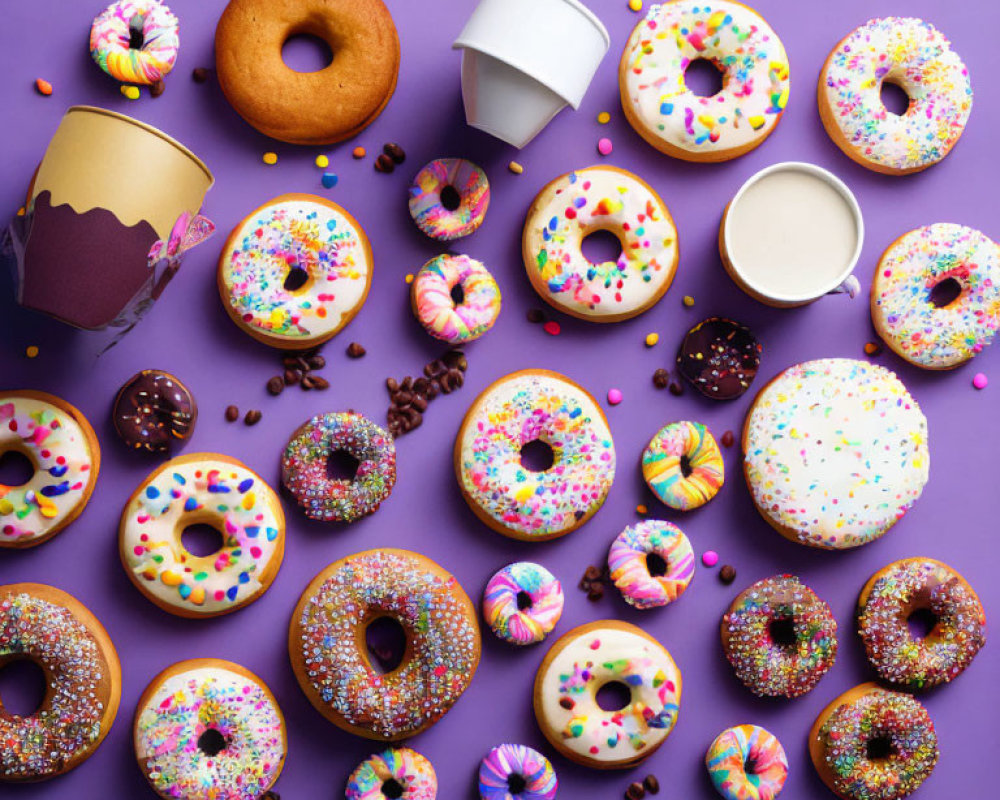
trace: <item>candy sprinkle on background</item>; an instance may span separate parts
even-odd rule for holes
[[[644,342],[645,342],[646,347],[652,347],[656,345],[659,340],[659,335],[654,332],[646,335]]]
[[[278,157],[276,153],[268,151],[264,153],[262,157],[263,162],[268,165],[273,165],[277,163]]]
[[[606,137],[599,139],[597,146],[598,152],[602,155],[609,155],[613,149],[613,145],[610,139]]]
[[[599,124],[607,124],[610,120],[610,113],[605,111],[601,111],[597,116],[597,120]]]
[[[613,388],[608,391],[607,396],[609,404],[616,405],[622,402],[623,398],[622,392],[618,388]]]
[[[974,387],[978,390],[984,389],[988,384],[988,379],[985,374],[980,372],[975,375],[972,382]]]
[[[706,550],[702,556],[702,563],[707,567],[713,567],[717,564],[719,557],[716,551],[712,550]]]
[[[44,96],[50,96],[53,90],[51,83],[43,79],[39,78],[35,80],[35,87],[38,93]]]
[[[316,156],[315,161],[316,166],[321,169],[324,169],[329,166],[329,158],[325,154],[321,154]]]

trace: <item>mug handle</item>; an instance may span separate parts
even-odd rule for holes
[[[827,294],[847,294],[850,299],[854,299],[859,294],[861,289],[860,284],[856,277],[852,274],[847,277],[841,284]]]

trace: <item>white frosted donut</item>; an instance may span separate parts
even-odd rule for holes
[[[654,147],[672,156],[693,161],[722,161],[737,157],[758,146],[773,131],[783,113],[789,94],[789,61],[779,37],[754,9],[730,0],[679,0],[652,6],[633,31],[623,53],[619,69],[620,94],[624,113],[636,131]],[[722,89],[711,97],[695,95],[685,84],[685,73],[691,61],[708,60],[722,72]]]
[[[927,422],[919,406],[894,373],[878,365],[855,360],[834,358],[812,361],[793,366],[777,376],[757,396],[747,417],[743,433],[744,469],[750,492],[763,518],[789,539],[823,549],[843,549],[859,546],[880,537],[900,519],[921,494],[929,473]]]
[[[614,167],[598,166],[574,171],[553,180],[539,192],[528,211],[522,238],[522,249],[525,266],[533,287],[547,303],[568,314],[591,321],[612,322],[636,316],[653,306],[668,289],[674,277],[679,257],[676,229],[668,209],[653,188],[636,175]],[[616,260],[596,264],[587,259],[580,248],[584,237],[602,229],[617,235],[622,251]]]

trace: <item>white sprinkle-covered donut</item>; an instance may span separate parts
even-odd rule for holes
[[[465,255],[442,254],[428,261],[417,273],[411,285],[411,305],[420,323],[430,335],[449,344],[460,345],[478,338],[491,329],[501,310],[501,294],[495,279],[481,262]],[[457,304],[451,295],[456,286],[461,289],[462,299]]]
[[[668,289],[674,277],[679,257],[676,228],[665,204],[652,187],[636,175],[614,167],[598,166],[574,171],[553,180],[539,192],[527,214],[522,240],[523,260],[533,287],[546,302],[565,313],[592,321],[611,322],[636,316],[653,306]],[[616,260],[594,263],[585,258],[580,245],[587,236],[603,229],[616,235],[621,243],[621,253]]]
[[[93,60],[106,72],[117,80],[126,83],[150,85],[162,79],[175,65],[179,46],[179,31],[178,20],[171,10],[159,0],[119,0],[110,5],[94,20],[90,34],[90,49]]]
[[[655,147],[672,156],[693,161],[721,161],[734,158],[758,146],[773,131],[783,113],[789,94],[789,61],[779,37],[754,9],[730,0],[677,0],[653,6],[636,26],[623,52],[619,70],[620,94],[626,117],[639,134]],[[710,97],[697,96],[685,84],[685,70],[695,60],[708,60],[722,72],[722,90]]]
[[[891,348],[910,363],[930,369],[950,369],[969,360],[991,342],[1000,324],[1000,246],[979,231],[956,224],[938,223],[906,233],[892,243],[883,254],[876,270],[871,291],[871,313],[876,330]],[[948,288],[949,283],[958,296],[947,295],[943,306],[935,299],[935,291]]]
[[[743,435],[744,468],[751,494],[762,516],[787,538],[815,547],[835,550],[856,547],[880,537],[900,519],[920,495],[929,475],[928,424],[919,406],[895,374],[881,366],[856,360],[834,358],[807,362],[789,368],[772,380],[757,396],[746,419]]]
[[[870,20],[843,39],[829,55],[818,82],[818,102],[823,123],[830,137],[850,158],[869,169],[890,174],[903,174],[923,170],[944,158],[962,135],[971,111],[973,94],[967,69],[945,36],[931,24],[915,18],[892,17]],[[901,116],[889,112],[881,100],[881,88],[884,81],[900,86],[910,98],[909,108]]]

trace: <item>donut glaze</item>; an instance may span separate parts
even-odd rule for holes
[[[771,27],[752,8],[727,0],[677,0],[650,6],[645,18],[636,25],[624,49],[619,69],[621,102],[628,121],[645,140],[666,154],[691,161],[722,161],[737,157],[757,147],[772,132],[783,114],[789,96],[789,63],[783,45]],[[695,60],[708,60],[722,73],[722,90],[710,97],[698,96],[689,90],[684,79],[686,68]]]
[[[442,254],[428,261],[417,273],[411,285],[411,303],[418,320],[427,332],[435,338],[454,345],[460,345],[478,338],[491,329],[501,310],[501,294],[495,279],[482,263],[465,255]],[[457,304],[452,296],[452,289],[461,287],[462,300]]]
[[[609,577],[630,605],[642,609],[663,606],[676,600],[687,588],[694,575],[694,554],[689,540],[677,526],[663,520],[645,520],[625,529],[612,543],[608,557]],[[654,576],[649,557],[655,553],[666,566]]]
[[[763,518],[789,539],[824,549],[845,549],[868,543],[887,532],[920,496],[929,472],[927,422],[919,406],[893,372],[878,365],[849,359],[822,359],[793,366],[774,378],[757,396],[746,419],[743,435],[744,468],[750,492]]]
[[[660,501],[672,508],[684,511],[700,507],[713,498],[724,483],[724,464],[721,453],[714,437],[704,424],[685,421],[669,424],[660,429],[644,450],[641,462],[643,477],[650,489]]]
[[[711,744],[705,758],[706,766],[714,787],[725,800],[774,800],[781,792],[788,775],[788,761],[783,747],[775,736],[760,726],[744,724],[724,730]],[[752,772],[746,767],[752,763]]]
[[[489,206],[490,198],[490,187],[485,172],[477,165],[464,159],[446,158],[432,161],[423,167],[414,178],[409,190],[409,211],[415,223],[427,236],[440,241],[451,241],[471,234],[482,224]],[[457,194],[458,204],[454,209],[447,208],[442,199],[442,192],[449,187]]]
[[[492,749],[482,760],[479,771],[479,793],[481,800],[555,800],[558,786],[557,777],[548,758],[532,748],[517,744],[503,744]],[[512,775],[523,779],[524,788],[516,793],[512,791],[510,779]]]
[[[1000,246],[979,231],[956,224],[938,223],[911,231],[894,241],[883,254],[876,269],[871,290],[871,312],[876,331],[896,353],[911,363],[929,369],[949,369],[968,361],[992,341],[1000,324]],[[932,299],[932,291],[943,282],[957,284],[958,295],[946,305],[938,307]]]
[[[483,600],[483,615],[493,632],[499,637],[515,645],[528,645],[542,641],[554,628],[562,614],[564,603],[564,594],[560,583],[555,576],[541,565],[529,562],[517,562],[507,566],[493,575],[486,587]],[[526,605],[522,606],[522,598]]]
[[[171,71],[176,61],[179,45],[179,30],[178,19],[168,7],[158,0],[119,0],[110,5],[94,19],[90,34],[89,46],[92,58],[99,67],[115,79],[124,83],[151,85],[160,80]],[[132,29],[141,32],[142,42],[140,48],[131,47]]]
[[[546,185],[536,197],[527,214],[522,240],[522,253],[528,276],[539,296],[555,308],[578,318],[601,322],[612,322],[636,316],[653,306],[669,288],[678,264],[677,230],[667,208],[656,192],[638,176],[615,167],[595,166],[565,174]],[[615,262],[592,263],[582,254],[581,243],[589,234],[602,230],[610,231],[619,238],[623,250]]]
[[[394,797],[403,800],[436,800],[438,786],[436,774],[429,760],[411,748],[400,747],[387,749],[364,760],[349,776],[345,793],[346,800],[389,800]],[[390,780],[394,789],[386,793]]]
[[[847,156],[868,169],[891,174],[904,174],[923,170],[944,158],[962,135],[971,111],[973,94],[967,69],[946,38],[934,25],[916,18],[892,17],[873,19],[848,34],[830,53],[819,78],[817,93],[821,117],[828,134]],[[888,112],[881,100],[881,85],[887,81],[901,87],[911,100],[903,116]]]

